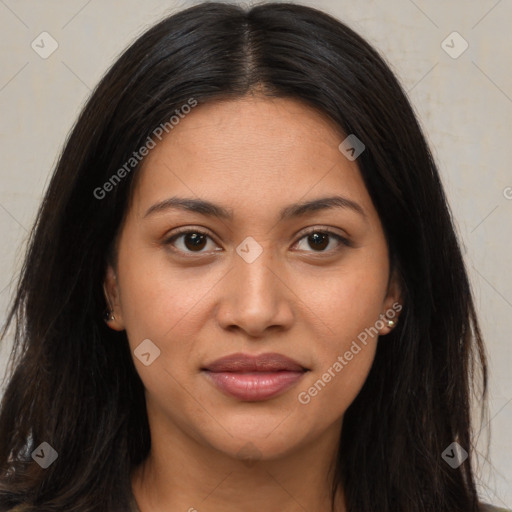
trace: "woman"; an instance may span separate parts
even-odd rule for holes
[[[396,79],[377,52],[344,24],[315,9],[285,3],[261,5],[249,9],[207,2],[171,16],[146,32],[118,59],[91,96],[67,142],[41,206],[8,324],[16,320],[14,363],[0,413],[1,510],[143,511],[328,510],[339,512],[461,512],[491,510],[479,502],[471,462],[470,394],[475,387],[485,400],[487,380],[486,359],[468,279],[436,166],[411,108]]]

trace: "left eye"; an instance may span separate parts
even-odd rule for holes
[[[337,246],[334,250],[340,247],[340,245],[350,246],[349,240],[329,230],[316,230],[306,233],[299,241],[305,240],[308,245],[314,249],[314,252],[330,252],[323,249],[329,246],[331,240],[334,238],[337,242]]]

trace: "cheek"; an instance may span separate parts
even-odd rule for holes
[[[341,354],[333,356],[328,364],[313,373],[297,393],[297,400],[302,411],[301,416],[308,418],[312,423],[324,425],[332,424],[342,418],[346,411],[358,394],[365,382],[374,359],[376,345],[375,341],[366,345],[356,342],[357,346],[349,344],[346,351]],[[351,354],[351,360],[347,359],[347,353]]]
[[[133,341],[152,337],[156,340],[166,340],[176,332],[183,334],[194,325],[193,319],[200,309],[201,302],[223,275],[218,271],[212,271],[204,267],[180,267],[171,264],[165,252],[133,247],[120,255],[118,264],[121,286],[121,304],[124,323],[129,339]]]
[[[297,399],[310,417],[322,416],[322,423],[334,422],[341,417],[357,395],[365,382],[373,362],[378,340],[378,332],[382,325],[378,322],[382,306],[382,296],[385,291],[385,280],[370,278],[367,273],[364,283],[358,275],[346,275],[330,285],[325,294],[311,298],[308,307],[316,312],[316,316],[322,319],[316,334],[312,333],[314,340],[315,363],[297,393]]]
[[[297,283],[297,294],[307,307],[303,309],[308,312],[311,320],[316,317],[316,323],[320,321],[326,326],[322,330],[328,337],[338,341],[337,349],[343,348],[343,344],[352,339],[367,328],[374,325],[383,311],[383,304],[386,296],[388,276],[387,260],[382,258],[381,251],[375,251],[369,256],[362,252],[352,255],[337,268],[328,273],[320,273],[309,275],[303,275]]]
[[[387,286],[387,261],[380,258],[381,254],[377,250],[373,256],[354,260],[332,275],[330,279],[322,280],[323,285],[317,287],[315,293],[303,294],[307,298],[305,311],[310,311],[309,325],[318,325],[315,346],[315,365],[298,392],[297,400],[313,415],[322,414],[326,421],[333,420],[342,415],[355,398],[366,380],[374,359],[378,337],[378,332],[383,325],[379,320],[381,314]]]

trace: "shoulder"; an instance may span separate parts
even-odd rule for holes
[[[19,505],[18,505],[13,508],[7,510],[6,512],[26,512],[26,510],[30,507],[26,504],[21,504]],[[134,498],[132,498],[130,505],[130,507],[129,512],[140,512],[140,511]],[[498,512],[502,512],[500,511],[495,511]]]
[[[489,504],[481,503],[480,506],[480,512],[512,512],[512,509],[507,509],[493,506]],[[25,505],[18,505],[7,512],[24,512],[28,506]],[[133,500],[132,505],[132,509],[134,512],[138,512],[139,510],[136,504],[135,500]]]
[[[481,503],[480,506],[480,512],[512,512],[512,510],[510,509],[502,508],[493,506],[489,504]]]

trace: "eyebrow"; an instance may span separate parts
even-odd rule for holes
[[[232,209],[226,208],[208,201],[200,199],[188,198],[172,197],[152,205],[146,212],[143,219],[153,214],[165,211],[169,209],[174,209],[188,211],[211,217],[228,220],[233,220],[233,213]],[[340,196],[331,196],[304,202],[292,204],[282,209],[280,213],[280,220],[284,220],[304,216],[314,212],[330,209],[347,209],[357,213],[367,221],[367,216],[363,208],[357,203],[347,198]]]

